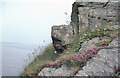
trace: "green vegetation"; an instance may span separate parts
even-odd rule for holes
[[[37,75],[40,70],[45,66],[43,65],[50,63],[51,61],[55,61],[58,56],[60,56],[58,54],[54,54],[54,48],[51,44],[50,46],[47,46],[44,51],[43,54],[38,55],[33,61],[34,62],[31,62],[28,66],[24,68],[24,72],[22,72],[21,76],[33,76]]]
[[[91,40],[92,38],[99,37],[108,37],[106,40],[106,38],[102,40],[100,40],[100,42],[94,44],[99,47],[102,46],[106,46],[116,37],[120,34],[120,32],[118,32],[120,29],[116,29],[112,27],[106,26],[101,26],[99,27],[95,27],[95,28],[91,30],[89,29],[84,32],[86,33],[81,34],[81,36],[76,38],[73,42],[73,43],[69,45],[67,49],[63,52],[59,58],[59,60],[62,58],[66,58],[68,56],[72,54],[74,54],[78,52],[79,52],[79,50],[81,47],[82,43],[88,40]],[[80,69],[79,65],[81,64],[77,65],[75,61],[73,63],[72,61],[74,60],[69,60],[71,59],[67,60],[67,61],[63,63],[66,64],[70,67],[70,70],[71,68],[74,72],[75,74],[79,69],[80,71]],[[84,66],[86,64],[85,62]]]
[[[74,53],[78,52],[81,47],[82,43],[88,40],[91,40],[92,38],[99,37],[104,37],[102,36],[107,37],[109,38],[107,39],[102,40],[94,45],[99,46],[104,46],[109,44],[114,38],[120,34],[120,32],[117,31],[120,31],[120,29],[116,29],[112,27],[106,26],[101,26],[99,27],[97,26],[93,29],[88,29],[84,32],[86,33],[83,33],[73,41],[73,43],[66,49],[64,53],[67,53],[68,55],[68,51],[70,53]]]
[[[24,68],[24,70],[26,71],[22,72],[21,76],[35,76],[41,71],[39,70],[43,70],[41,69],[47,65],[47,64],[52,63],[56,61],[58,61],[62,58],[65,58],[70,55],[73,54],[77,53],[81,47],[82,43],[88,40],[90,40],[95,37],[108,37],[108,39],[101,40],[101,41],[95,44],[96,45],[99,47],[100,46],[104,46],[109,44],[114,38],[120,34],[118,31],[120,30],[120,29],[116,29],[112,27],[106,26],[96,26],[95,28],[91,30],[92,29],[88,29],[74,40],[72,44],[68,45],[66,50],[64,50],[64,52],[60,54],[55,54],[54,51],[54,47],[51,45],[46,48],[42,55],[38,55],[34,60],[33,62],[29,64],[30,65]],[[77,63],[72,62],[74,60],[71,60],[71,66],[72,65],[74,65],[70,68],[76,72],[78,71],[79,67],[75,65]],[[70,62],[68,61],[70,60],[66,61],[66,64]]]
[[[92,58],[97,54],[99,50],[104,49],[108,49],[117,48],[119,47],[110,46],[112,47],[102,46],[100,47],[95,47],[88,50],[83,53],[79,54],[81,53],[75,53],[60,59],[58,59],[60,60],[52,63],[47,64],[46,67],[51,67],[58,68],[64,64],[66,65],[72,70],[72,68],[76,68],[76,70],[73,70],[75,74],[76,72],[77,74],[77,71],[81,70],[83,66],[84,66],[87,64],[87,60],[88,61]]]

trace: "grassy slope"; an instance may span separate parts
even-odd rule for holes
[[[36,75],[38,71],[41,71],[37,69],[41,69],[45,66],[44,65],[52,61],[55,61],[56,59],[59,55],[55,55],[54,52],[54,47],[51,45],[50,45],[46,47],[42,55],[38,55],[33,61],[34,62],[31,62],[28,66],[24,68],[24,72],[21,73],[21,76],[27,76]]]
[[[107,36],[110,38],[99,42],[96,44],[98,46],[107,45],[119,34],[118,30],[119,32],[119,29],[115,29],[111,27],[106,26],[102,26],[100,27],[96,27],[95,29],[91,30],[86,30],[86,32],[82,34],[80,35],[82,36],[77,37],[73,42],[73,43],[69,45],[67,49],[61,54],[54,54],[54,49],[52,45],[48,46],[45,50],[42,55],[38,55],[35,59],[31,64],[28,65],[30,66],[25,67],[25,71],[23,72],[22,72],[21,76],[34,76],[38,74],[42,69],[45,65],[46,64],[53,62],[60,59],[61,58],[68,56],[68,55],[76,53],[81,48],[81,44],[87,40],[91,40],[92,38],[97,37]],[[78,67],[72,67],[73,70],[77,71]]]

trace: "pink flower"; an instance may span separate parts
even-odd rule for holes
[[[90,57],[93,58],[97,52],[101,49],[114,48],[119,48],[117,47],[111,46],[109,47],[105,46],[102,46],[98,47],[92,48],[88,50],[85,50],[87,51],[81,54],[76,54],[78,53],[72,54],[70,55],[65,58],[61,58],[60,61],[59,61],[52,63],[51,63],[46,66],[54,67],[55,66],[59,66],[63,64],[65,60],[69,60],[72,59],[77,61],[81,64],[79,65],[81,66],[85,65],[80,63],[83,63],[87,62],[87,61]]]
[[[83,66],[83,64],[80,65]]]
[[[96,55],[91,55],[91,58],[95,56]]]

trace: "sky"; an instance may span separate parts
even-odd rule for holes
[[[15,42],[19,43],[34,44],[43,44],[50,43],[51,41],[51,28],[53,25],[57,25],[66,24],[66,21],[71,19],[70,18],[70,17],[72,9],[72,5],[75,0],[1,0],[0,3],[0,42]],[[68,14],[68,16],[67,16],[63,13],[67,12]]]

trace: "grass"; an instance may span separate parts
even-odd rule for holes
[[[35,76],[37,73],[38,75],[38,73],[44,66],[46,64],[56,60],[57,56],[58,57],[60,56],[58,54],[54,54],[54,47],[51,45],[50,45],[46,47],[42,55],[41,54],[36,57],[29,65],[25,67],[23,73],[22,71],[21,76]]]
[[[99,27],[95,27],[95,28],[91,30],[89,29],[84,32],[86,33],[83,33],[73,41],[73,43],[69,45],[67,49],[65,50],[63,54],[69,54],[79,52],[79,50],[81,47],[83,42],[88,41],[86,40],[91,40],[93,38],[97,37],[101,37],[105,36],[110,38],[108,39],[102,40],[94,45],[99,46],[104,46],[109,44],[114,38],[120,34],[120,32],[117,31],[120,31],[120,29],[116,29],[112,27],[106,26],[101,26]]]
[[[107,36],[109,36],[109,38],[101,40],[100,42],[96,43],[96,46],[101,46],[108,45],[114,38],[120,34],[119,30],[120,32],[120,29],[112,29],[112,30],[108,32],[109,31],[105,31],[104,34]]]
[[[120,34],[120,32],[118,32],[120,29],[116,29],[112,27],[106,26],[102,26],[100,27],[96,27],[95,29],[91,30],[86,30],[86,32],[81,35],[81,36],[76,38],[73,42],[73,43],[69,45],[67,49],[62,53],[58,59],[59,61],[61,58],[65,58],[70,55],[75,53],[79,52],[79,50],[81,47],[82,43],[88,40],[92,40],[90,39],[97,37],[101,37],[105,36],[109,38],[107,39],[101,40],[101,41],[95,44],[95,45],[99,47],[100,46],[106,46],[116,37]],[[67,66],[71,68],[70,69],[76,68],[74,69],[76,70],[73,70],[75,74],[79,69],[79,67],[75,65],[73,64],[75,63],[71,63],[71,66]],[[68,60],[67,62],[71,61],[72,60]],[[68,65],[70,65],[69,63]]]
[[[46,67],[51,67],[58,68],[62,66],[63,64],[67,65],[70,69],[74,71],[75,74],[77,71],[83,69],[81,68],[87,64],[87,60],[88,61],[92,58],[97,54],[99,50],[104,49],[106,49],[119,48],[115,46],[106,47],[108,46],[102,46],[100,47],[96,47],[92,48],[81,54],[78,53],[72,54],[64,58],[62,58],[58,61],[51,63],[47,64]],[[72,69],[75,68],[75,70]]]
[[[112,27],[106,26],[101,26],[99,27],[95,27],[95,28],[91,30],[91,29],[86,30],[84,34],[83,32],[80,36],[77,36],[73,42],[71,43],[73,44],[68,45],[66,50],[64,50],[64,52],[60,54],[54,54],[54,47],[51,45],[45,48],[45,50],[42,55],[38,55],[34,60],[34,61],[30,63],[26,68],[25,66],[24,70],[26,71],[22,72],[21,76],[34,76],[38,75],[39,72],[44,68],[46,64],[52,63],[56,61],[58,61],[62,58],[65,58],[70,55],[73,54],[77,53],[81,47],[82,43],[88,40],[92,40],[90,39],[97,37],[101,37],[105,36],[110,38],[102,40],[101,41],[95,44],[95,45],[100,46],[104,46],[109,44],[114,38],[120,34],[118,31],[120,30],[120,29],[116,29]],[[74,66],[70,66],[70,70],[71,69],[76,73],[79,69],[80,68],[73,63],[75,62],[73,62],[70,64]],[[66,63],[67,63],[70,61],[68,60]],[[73,61],[75,60],[70,60]]]

